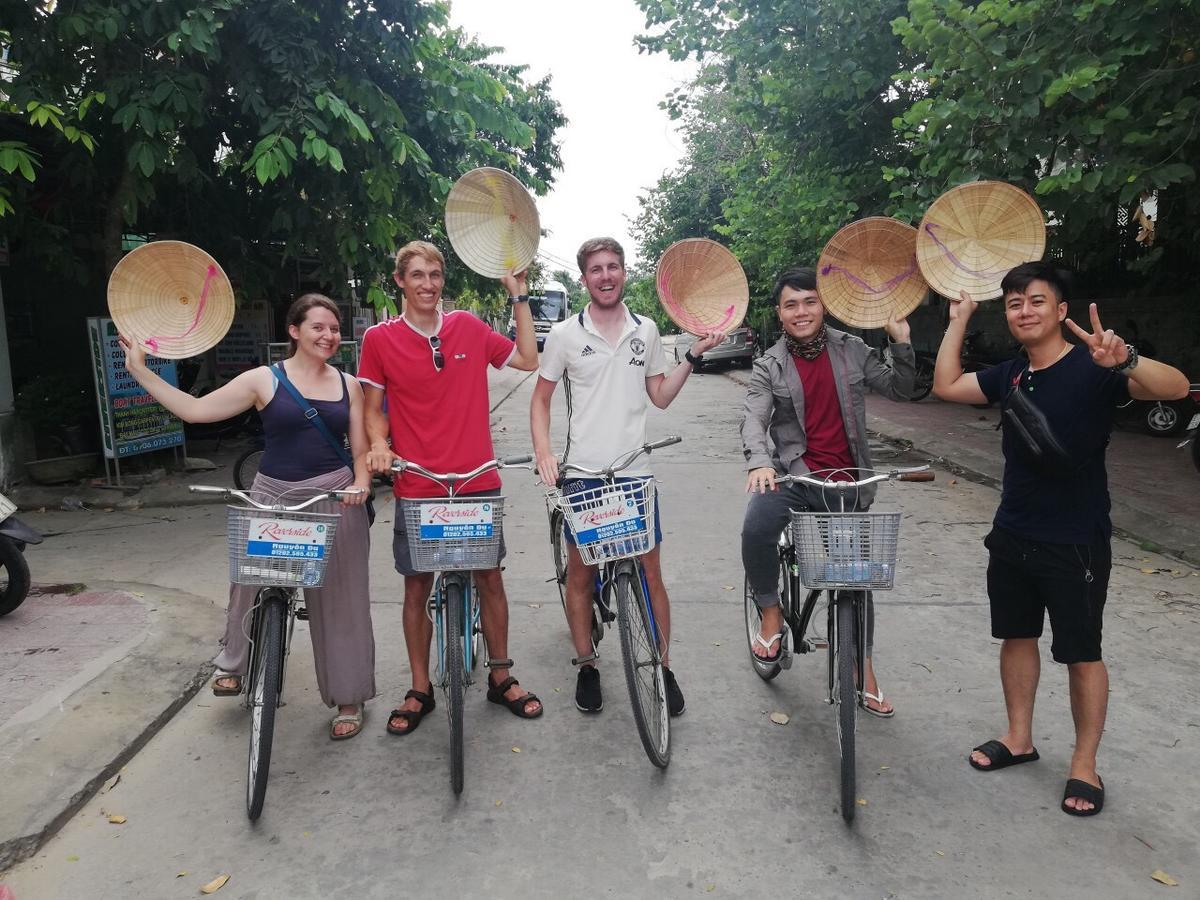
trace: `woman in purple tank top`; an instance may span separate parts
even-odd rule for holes
[[[315,492],[358,487],[364,492],[343,501],[326,501],[309,508],[316,512],[342,512],[323,586],[304,591],[313,645],[316,677],[323,702],[339,708],[329,731],[334,741],[349,738],[362,731],[364,702],[374,696],[374,641],[370,615],[368,577],[369,526],[364,503],[371,481],[364,457],[367,449],[361,385],[327,363],[337,352],[342,338],[336,304],[321,294],[305,294],[294,302],[286,315],[292,353],[283,365],[286,376],[338,439],[346,437],[353,470],[345,464],[340,453],[306,417],[300,404],[279,383],[273,368],[262,366],[243,373],[225,385],[199,398],[169,385],[147,367],[145,351],[122,335],[128,372],[167,409],[188,423],[222,421],[255,406],[262,417],[267,447],[251,490],[276,498],[286,494],[292,503]],[[240,695],[250,649],[242,623],[255,597],[256,588],[231,585],[223,649],[214,661],[218,668],[212,690],[218,696]]]

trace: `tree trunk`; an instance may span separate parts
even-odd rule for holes
[[[122,236],[124,232],[124,205],[132,196],[134,173],[123,160],[121,175],[111,194],[105,215],[101,237],[103,258],[105,263],[105,282],[122,257]]]

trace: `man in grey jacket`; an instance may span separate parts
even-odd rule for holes
[[[781,274],[771,295],[785,334],[755,362],[745,402],[741,434],[748,471],[747,491],[751,493],[742,531],[743,562],[751,590],[762,615],[760,632],[753,644],[753,653],[765,662],[777,661],[784,652],[784,622],[780,605],[777,539],[789,520],[789,509],[827,509],[819,490],[789,483],[781,491],[774,481],[779,473],[797,474],[872,467],[865,421],[865,395],[868,388],[895,400],[906,400],[912,388],[915,365],[908,324],[903,317],[894,317],[884,326],[891,342],[891,364],[859,338],[826,326],[813,268],[794,268]],[[884,699],[871,666],[873,606],[868,599],[866,610],[865,710],[876,716],[891,717],[895,709]],[[860,490],[858,508],[867,509],[874,498],[874,485]],[[834,479],[854,480],[852,474],[843,472]]]

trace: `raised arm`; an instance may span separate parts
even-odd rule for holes
[[[885,364],[882,351],[871,349],[868,354],[864,369],[865,380],[872,390],[895,401],[907,401],[911,397],[915,375],[915,354],[911,345],[910,327],[904,316],[893,315],[883,327],[891,344],[891,365]]]
[[[169,384],[147,366],[145,352],[139,345],[122,334],[117,338],[125,352],[127,369],[143,388],[168,410],[182,420],[192,423],[219,422],[239,414],[253,406],[269,403],[270,372],[266,367],[259,367],[240,374],[227,384],[201,397],[195,397]]]
[[[961,366],[961,352],[968,322],[978,304],[967,294],[961,291],[959,300],[950,299],[949,325],[940,345],[935,365],[933,393],[944,401],[971,404],[987,403],[987,399],[975,373],[964,373]]]
[[[1180,370],[1160,362],[1142,357],[1127,372],[1129,393],[1132,397],[1142,400],[1174,400],[1186,397],[1189,389],[1188,379]],[[1089,313],[1093,330],[1090,334],[1068,317],[1066,324],[1089,350],[1095,363],[1103,368],[1112,368],[1127,362],[1129,355],[1127,343],[1110,329],[1105,330],[1101,324],[1096,303],[1090,303]]]
[[[516,272],[511,270],[500,279],[508,293],[514,321],[516,349],[508,362],[508,366],[523,371],[535,371],[539,364],[535,330],[528,298],[526,271]],[[520,297],[525,300],[516,301]]]
[[[653,375],[646,378],[646,392],[652,403],[659,409],[666,409],[679,393],[693,368],[686,359],[679,363],[668,373]],[[711,332],[697,339],[688,350],[695,356],[700,356],[709,349],[716,346],[726,337],[723,332]]]
[[[533,393],[530,410],[530,424],[532,441],[538,474],[544,484],[548,486],[555,486],[558,475],[558,463],[550,443],[551,400],[558,383],[539,375]]]

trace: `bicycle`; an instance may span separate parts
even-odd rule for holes
[[[605,626],[616,620],[621,638],[623,666],[639,737],[647,756],[656,767],[666,769],[670,759],[670,726],[659,634],[640,557],[655,546],[655,482],[651,476],[618,481],[616,476],[642,455],[681,442],[681,437],[673,436],[630,450],[599,471],[567,463],[560,470],[560,485],[546,494],[551,527],[551,541],[565,609],[566,554],[563,529],[569,527],[584,565],[598,565],[593,596],[592,655],[571,660],[575,666],[598,658],[598,647]],[[605,481],[600,486],[567,493],[561,488],[566,470]],[[615,597],[616,613],[611,612]]]
[[[464,692],[477,666],[482,625],[477,592],[470,571],[497,568],[502,534],[503,496],[458,496],[462,485],[487,472],[504,468],[526,468],[533,456],[526,455],[488,461],[468,473],[436,473],[408,460],[396,459],[391,467],[394,475],[410,471],[441,485],[448,493],[442,498],[399,499],[400,513],[404,518],[412,564],[415,571],[437,573],[426,611],[434,625],[437,650],[437,682],[445,694],[449,722],[451,785],[455,794],[461,794],[464,782]],[[503,663],[511,665],[509,660],[489,660],[487,665]]]
[[[855,753],[857,708],[864,703],[863,685],[857,683],[855,661],[865,659],[865,614],[868,591],[892,589],[898,556],[899,512],[846,510],[846,494],[855,491],[867,485],[886,480],[933,482],[935,475],[928,465],[873,474],[860,480],[834,481],[831,476],[872,470],[824,470],[824,478],[811,475],[784,475],[776,477],[776,484],[801,483],[838,494],[838,511],[791,510],[791,523],[780,535],[778,545],[781,609],[786,624],[776,659],[765,660],[754,653],[754,641],[761,629],[761,614],[746,576],[744,610],[749,651],[754,671],[767,682],[791,666],[793,654],[828,649],[828,703],[834,706],[839,747],[842,818],[850,824],[856,811],[856,774]],[[825,638],[807,636],[821,594],[827,593],[827,621]],[[806,588],[808,592],[802,606],[798,601]]]
[[[322,586],[327,564],[334,551],[333,540],[341,514],[303,512],[318,502],[356,495],[360,489],[323,491],[298,504],[262,503],[244,491],[215,486],[191,485],[190,492],[218,494],[244,501],[248,506],[227,506],[227,522],[230,582],[259,587],[249,614],[250,661],[245,679],[246,703],[252,714],[247,776],[246,801],[249,820],[257,821],[263,809],[271,760],[275,712],[281,704],[285,666],[296,619],[302,612],[300,589]]]

